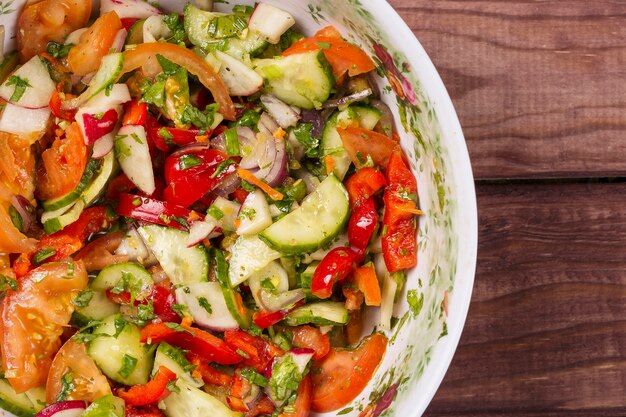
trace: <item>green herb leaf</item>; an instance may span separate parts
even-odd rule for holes
[[[179,166],[181,171],[183,171],[199,165],[202,163],[202,159],[192,154],[184,154],[186,155],[182,155],[179,159]]]
[[[209,215],[213,217],[214,219],[219,220],[223,218],[224,216],[224,212],[214,205],[211,205],[207,211],[207,215]]]
[[[82,291],[72,300],[72,304],[77,307],[84,307],[88,306],[94,295],[93,291],[89,289],[86,289]]]
[[[52,41],[48,43],[46,50],[47,53],[56,59],[60,59],[66,57],[69,53],[70,49],[75,45],[73,44],[64,44]]]
[[[11,221],[17,230],[18,230],[23,233],[24,231],[24,223],[22,218],[17,209],[11,205],[10,207],[9,205],[9,214]]]
[[[193,335],[193,332],[190,331],[186,329],[179,324],[177,323],[167,322],[163,324],[170,329],[171,329],[177,332],[186,333]]]
[[[173,35],[169,38],[165,40],[170,43],[178,44],[184,41],[186,35],[183,22],[180,18],[179,13],[173,12],[169,15],[163,16],[163,20],[172,33]]]
[[[131,155],[131,151],[129,147],[122,141],[129,135],[116,135],[114,141],[114,153],[116,157],[120,162]]]
[[[18,290],[18,280],[14,279],[9,276],[0,274],[0,291],[4,292],[9,288],[14,291]]]
[[[74,380],[74,376],[72,372],[67,372],[62,376],[61,381],[62,385],[61,390],[56,400],[58,402],[65,401],[70,393],[74,392],[75,388]]]
[[[146,80],[142,83],[141,88],[142,96],[141,101],[146,102],[144,103],[152,104],[160,108],[165,107],[165,81],[150,82]],[[159,134],[162,134],[161,130],[159,130]]]
[[[203,309],[207,311],[207,313],[212,314],[212,309],[211,305],[205,297],[198,297],[197,299],[198,303]]]
[[[231,165],[235,164],[235,161],[231,159],[227,159],[227,160],[221,162],[216,168],[216,169],[210,177],[215,178],[219,176],[227,171]]]
[[[298,141],[305,147],[305,153],[307,157],[313,158],[317,158],[321,156],[320,144],[320,140],[314,137],[312,133],[313,125],[310,123],[299,123],[293,130],[293,132]]]
[[[252,128],[256,127],[260,118],[260,114],[254,110],[250,109],[246,110],[240,118],[234,122],[230,123],[230,127],[246,126]]]
[[[172,146],[176,144],[173,141],[173,136],[171,132],[165,127],[160,127],[157,133],[164,141],[168,146]]]
[[[174,379],[176,380],[172,380],[167,383],[166,388],[168,391],[177,393],[180,392],[180,388],[176,385],[176,381],[178,380]]]
[[[236,128],[232,128],[225,131],[224,133],[226,152],[229,156],[240,156],[241,153],[238,134]]]
[[[122,359],[122,366],[118,372],[121,376],[125,378],[129,377],[136,367],[138,362],[137,358],[127,354],[125,354]]]
[[[245,379],[252,384],[255,384],[261,387],[266,387],[268,383],[268,379],[251,368],[242,368],[240,372]]]
[[[187,306],[183,304],[173,304],[172,306],[172,310],[182,318],[184,318],[188,316],[189,315]]]
[[[212,125],[214,121],[214,116],[217,109],[217,105],[208,105],[204,112],[195,107],[191,105],[186,105],[181,114],[180,118],[181,124],[192,124],[197,127],[201,129],[209,129]]]
[[[43,248],[42,248],[34,254],[32,260],[34,264],[40,264],[47,259],[55,255],[57,251],[53,248],[49,247],[45,247]]]
[[[15,102],[19,101],[25,92],[27,87],[32,87],[27,79],[22,78],[16,75],[12,75],[5,84],[8,86],[15,86],[13,93],[8,101]]]
[[[275,400],[282,401],[288,399],[293,392],[297,390],[301,381],[303,376],[299,371],[299,369],[292,356],[293,355],[285,355],[281,359],[276,361],[272,369],[272,374],[269,382],[269,386],[271,389]]]
[[[156,57],[157,60],[163,70],[164,74],[168,76],[171,76],[177,73],[181,67],[160,54],[157,54]]]
[[[116,338],[122,333],[128,323],[127,322],[121,315],[119,315],[115,317],[114,322],[115,333],[112,337]]]

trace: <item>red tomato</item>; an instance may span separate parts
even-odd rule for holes
[[[137,99],[133,99],[133,100],[125,105],[125,110],[124,115],[122,121],[122,125],[141,125],[145,126],[147,119],[147,106],[145,102],[142,102]]]
[[[102,58],[109,53],[117,32],[122,28],[122,24],[116,12],[110,12],[100,16],[80,37],[79,43],[70,50],[67,59],[69,67],[72,73],[79,75],[84,76],[96,71],[99,68]]]
[[[69,121],[74,121],[77,109],[69,110],[63,109],[62,106],[63,101],[74,97],[72,94],[61,93],[57,90],[55,90],[52,95],[49,102],[49,106],[51,111],[56,117]]]
[[[379,333],[375,333],[364,339],[358,347],[351,349],[332,348],[330,353],[321,361],[313,363],[313,368],[311,372],[313,385],[313,391],[311,407],[313,411],[323,413],[339,409],[355,399],[362,391],[373,376],[384,356],[387,344],[387,338]]]
[[[330,340],[328,335],[321,332],[318,328],[306,325],[302,326],[289,328],[293,335],[293,340],[292,342],[294,347],[314,349],[314,353],[313,360],[320,360],[330,352]]]
[[[46,399],[47,403],[51,404],[58,401],[63,388],[62,379],[64,375],[71,373],[72,377],[72,383],[75,387],[72,391],[67,393],[65,400],[83,400],[90,403],[105,395],[111,394],[111,389],[107,379],[99,369],[93,360],[87,353],[85,344],[78,342],[73,339],[69,339],[61,348],[54,358],[47,378],[46,389]]]
[[[173,154],[166,159],[165,168],[165,178],[168,185],[164,193],[165,199],[169,202],[187,207],[218,186],[222,179],[227,175],[235,171],[235,165],[231,164],[216,175],[216,171],[220,164],[228,159],[227,155],[214,149],[204,148]]]
[[[42,163],[39,168],[36,184],[36,189],[37,197],[43,200],[47,200],[62,196],[72,191],[78,184],[81,178],[87,162],[87,149],[77,123],[72,123],[66,129],[63,136],[57,137],[50,148],[46,149],[41,155]]]
[[[298,388],[297,393],[296,399],[293,405],[294,412],[284,412],[279,415],[279,417],[306,417],[309,415],[311,408],[312,394],[313,387],[310,374],[306,375],[300,383]]]
[[[184,324],[180,324],[180,329],[175,329],[168,327],[167,323],[160,323],[158,324],[149,324],[141,330],[141,339],[142,343],[157,343],[164,341],[191,351],[204,357],[209,361],[227,365],[241,362],[242,358],[222,340],[207,332]]]
[[[147,406],[135,407],[128,405],[126,405],[125,413],[126,417],[166,417],[163,413],[156,405],[152,404]]]
[[[284,355],[284,351],[269,341],[260,337],[254,336],[242,330],[227,330],[224,334],[224,341],[235,351],[243,351],[247,357],[243,361],[241,365],[254,368],[258,373],[264,373],[268,365],[273,361],[275,357]]]
[[[297,308],[301,306],[305,303],[305,300],[300,300],[292,305],[292,306],[285,309],[272,312],[265,311],[261,310],[255,312],[253,316],[253,320],[256,325],[263,329],[267,328],[279,322],[283,319],[290,313]]]
[[[120,390],[117,391],[117,395],[124,400],[127,405],[134,406],[142,406],[158,402],[169,394],[167,387],[167,384],[172,381],[176,380],[176,374],[164,366],[160,366],[155,376],[150,381],[143,385],[136,385],[131,387],[128,391]]]
[[[386,185],[386,180],[384,174],[380,171],[374,168],[368,167],[364,167],[359,170],[347,180],[346,187],[349,195],[351,211],[354,211],[358,205],[372,196],[380,189]]]
[[[62,262],[48,263],[32,271],[25,277],[20,279],[18,290],[9,292],[2,301],[2,312],[0,324],[0,342],[3,368],[7,379],[11,384],[16,392],[20,393],[45,384],[54,356],[61,344],[61,336],[64,327],[68,325],[71,316],[74,309],[71,301],[88,283],[87,273],[81,262],[66,261]]]
[[[322,260],[315,270],[311,282],[311,290],[312,294],[319,298],[323,299],[328,298],[332,295],[333,287],[336,282],[341,281],[348,277],[354,270],[359,259],[359,255],[349,248],[341,247],[337,247],[329,252]]]
[[[364,256],[370,240],[378,224],[379,217],[373,198],[370,197],[362,203],[353,211],[348,223],[348,237],[350,246],[355,252],[361,256]]]
[[[393,149],[397,146],[397,142],[382,134],[364,129],[359,127],[349,127],[345,128],[338,128],[337,130],[341,138],[344,148],[357,167],[363,165],[369,155],[376,166],[386,168]]]
[[[186,208],[176,204],[136,195],[123,193],[119,197],[117,212],[119,215],[132,218],[139,220],[183,230],[188,230],[188,226],[181,221],[181,219],[188,223],[192,221],[193,212],[196,220],[203,218],[202,216]]]
[[[387,176],[388,186],[384,192],[385,210],[383,218],[384,232],[382,236],[382,246],[385,263],[390,273],[413,267],[417,264],[417,222],[415,218],[415,201],[417,193],[417,181],[404,161],[400,150],[395,150],[391,156],[387,170]]]
[[[77,261],[82,260],[88,272],[99,271],[112,264],[128,261],[128,255],[117,255],[113,253],[118,248],[126,234],[123,230],[101,236],[91,242],[80,251],[74,258]]]
[[[338,31],[332,27],[327,27],[316,33],[314,37],[306,38],[300,40],[284,51],[282,55],[285,56],[307,52],[321,49],[332,68],[336,79],[340,79],[346,74],[353,76],[369,72],[375,69],[375,64],[367,54],[359,47],[342,39]]]

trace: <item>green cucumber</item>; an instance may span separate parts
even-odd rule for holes
[[[86,305],[76,308],[73,314],[72,321],[76,323],[79,327],[82,327],[93,321],[100,321],[107,317],[118,313],[120,308],[118,304],[113,303],[109,299],[104,291],[99,291],[87,290],[91,292],[91,298]]]
[[[105,190],[109,180],[117,173],[117,163],[113,152],[110,152],[101,159],[102,162],[98,169],[94,174],[95,178],[93,180],[85,189],[82,194],[82,197],[85,202],[86,206],[89,206],[95,202]]]
[[[184,8],[184,29],[191,43],[204,49],[207,49],[208,44],[217,40],[209,34],[209,26],[213,20],[221,16],[225,16],[224,13],[211,12],[202,10],[188,2]]]
[[[253,60],[253,67],[265,80],[264,91],[273,94],[286,103],[292,105],[306,109],[321,108],[323,103],[327,100],[335,83],[331,68],[322,51],[313,51],[270,59],[259,59]]]
[[[4,379],[0,379],[0,408],[1,408],[18,417],[32,417],[38,411],[33,403],[25,393],[17,394],[8,381]]]
[[[307,268],[298,275],[298,286],[301,288],[310,289],[313,275],[315,270],[320,262],[315,261],[307,266]]]
[[[94,159],[90,159],[86,165],[78,185],[70,192],[60,197],[42,202],[42,206],[45,211],[55,211],[68,206],[78,199],[91,182],[94,175],[101,165],[100,160]]]
[[[259,238],[265,242],[273,249],[286,254],[294,254],[309,253],[321,248],[332,241],[342,230],[348,218],[349,212],[348,194],[342,183],[333,175],[329,175],[313,193],[309,194],[295,210],[283,217],[259,234]]]
[[[153,370],[152,373],[155,374],[158,370],[160,366],[164,366],[176,374],[178,378],[181,378],[194,387],[200,387],[204,385],[203,381],[192,377],[191,372],[195,367],[195,366],[189,363],[185,356],[185,352],[180,348],[172,346],[165,342],[161,342],[158,346],[155,357]]]
[[[151,275],[142,265],[132,262],[124,262],[110,265],[101,270],[100,272],[91,284],[91,286],[94,290],[103,292],[117,286],[123,291],[130,291],[132,295],[139,296],[143,299],[151,294],[154,282]]]
[[[322,136],[321,144],[324,156],[330,156],[334,161],[334,173],[338,178],[342,180],[347,172],[352,161],[343,146],[343,142],[336,128],[344,124],[348,125],[354,121],[358,122],[360,127],[368,130],[372,130],[381,118],[382,113],[378,110],[372,107],[361,105],[352,105],[346,109],[337,111],[331,116],[325,125]]]
[[[247,311],[243,306],[241,298],[232,286],[229,277],[229,265],[225,258],[224,253],[218,249],[213,249],[212,252],[216,278],[221,288],[223,297],[226,303],[226,307],[241,328],[246,329],[250,327],[250,318],[247,313]]]
[[[161,408],[167,417],[243,417],[243,413],[237,412],[232,410],[225,404],[208,393],[201,390],[191,385],[183,379],[177,379],[176,384],[178,390],[174,390],[164,399],[159,404],[159,408]]]
[[[122,70],[124,62],[124,55],[121,53],[110,53],[102,58],[100,66],[89,84],[87,90],[82,93],[80,97],[81,99],[88,100],[92,98],[100,92],[104,90],[116,81]]]
[[[140,332],[138,327],[131,323],[126,322],[121,315],[114,315],[106,318],[93,330],[93,334],[97,335],[95,339],[91,341],[88,350],[88,354],[96,363],[106,376],[115,381],[127,385],[141,385],[148,382],[153,363],[153,349],[149,348],[140,341]]]
[[[130,28],[126,37],[125,41],[125,45],[137,45],[143,43],[143,26],[146,19],[142,19],[135,22]]]
[[[169,278],[176,287],[198,282],[204,282],[208,280],[209,264],[208,257],[206,251],[202,245],[197,245],[190,247],[187,246],[188,238],[188,233],[176,229],[155,225],[146,225],[137,229],[139,234],[154,255]]]
[[[348,322],[349,316],[348,311],[343,302],[323,301],[311,303],[298,308],[290,313],[283,321],[290,326],[297,326],[310,323],[320,325],[344,325]]]
[[[122,399],[109,394],[94,401],[79,417],[125,417],[125,403]]]
[[[44,217],[46,213],[42,214],[42,219],[44,230],[46,234],[51,234],[62,229],[66,226],[74,222],[79,218],[85,207],[85,202],[81,199],[80,199],[74,203],[74,204],[67,212],[51,219],[47,219]]]
[[[23,393],[29,398],[32,403],[35,410],[37,412],[41,411],[47,404],[46,399],[46,389],[44,385],[39,387],[33,388]]]
[[[223,52],[246,63],[248,57],[250,56],[254,57],[262,53],[270,44],[258,32],[249,30],[246,37],[243,39],[236,37],[230,38],[225,41],[227,43],[223,49]]]
[[[229,271],[229,279],[231,287],[236,287],[247,279],[254,273],[260,270],[272,261],[281,257],[281,254],[271,248],[256,235],[250,236],[240,236],[230,248],[231,253]]]

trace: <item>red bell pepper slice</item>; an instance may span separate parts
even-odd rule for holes
[[[122,119],[122,125],[140,125],[145,126],[147,121],[148,112],[146,103],[141,101],[138,99],[134,99],[125,105],[125,110],[124,115]]]
[[[359,170],[347,180],[346,185],[349,197],[351,211],[354,211],[356,207],[369,198],[386,185],[386,180],[384,174],[380,171],[374,168],[368,167],[364,167]]]
[[[227,387],[232,385],[234,377],[231,375],[219,371],[207,364],[206,359],[195,353],[189,352],[186,356],[187,360],[197,368],[193,371],[199,373],[203,381],[207,384]]]
[[[201,148],[173,154],[166,159],[165,168],[165,178],[168,185],[164,193],[165,200],[187,207],[207,193],[217,187],[225,176],[235,171],[235,164],[231,163],[225,166],[228,157],[225,153],[209,148]]]
[[[348,223],[348,237],[350,246],[355,252],[363,257],[368,246],[370,240],[378,224],[379,217],[373,198],[370,197],[358,206],[353,212]]]
[[[119,203],[117,209],[118,214],[126,217],[130,217],[139,220],[183,230],[188,230],[188,224],[193,221],[203,219],[205,216],[175,204],[137,195],[122,193],[119,197]]]
[[[349,248],[341,247],[337,247],[329,252],[322,260],[315,270],[311,283],[311,291],[314,296],[324,299],[329,298],[332,294],[334,284],[347,278],[355,269],[360,258],[358,254]]]
[[[305,303],[305,300],[300,300],[289,307],[289,308],[273,312],[264,311],[260,310],[255,312],[253,316],[253,320],[256,325],[263,329],[267,328],[279,322],[284,319],[287,315],[297,308],[301,306]]]
[[[198,142],[198,137],[200,134],[200,130],[195,128],[187,129],[183,129],[171,127],[159,126],[149,127],[147,130],[148,135],[152,140],[157,148],[162,151],[167,152],[171,151],[174,146],[182,146]],[[204,134],[210,134],[210,131]]]
[[[145,305],[152,301],[154,314],[163,322],[170,322],[177,323],[181,321],[180,316],[174,311],[172,307],[176,302],[175,296],[168,287],[165,286],[160,283],[155,285],[154,285],[151,293],[146,299],[138,300],[134,300],[134,305],[136,306],[141,304]],[[130,304],[131,300],[131,294],[127,290],[120,293],[113,293],[110,289],[106,291],[107,298],[112,302],[118,304]]]
[[[55,90],[52,95],[49,102],[49,106],[52,113],[57,117],[64,120],[69,121],[74,121],[78,109],[68,110],[70,109],[63,109],[62,102],[76,96],[65,93],[61,93],[57,90]]]
[[[234,376],[229,395],[226,398],[228,404],[232,410],[241,412],[245,412],[249,411],[249,408],[243,400],[248,396],[252,388],[250,383],[241,375],[240,369],[237,369]]]
[[[224,340],[232,349],[243,353],[245,357],[242,363],[243,366],[252,367],[259,373],[264,373],[268,366],[273,361],[275,357],[284,355],[284,351],[271,342],[260,337],[254,336],[242,330],[227,330],[224,334]]]
[[[383,219],[382,248],[386,266],[389,271],[393,272],[414,267],[417,263],[417,222],[414,216],[420,212],[416,208],[415,201],[417,194],[417,184],[416,180],[402,156],[402,151],[397,148],[390,157],[387,173],[388,186],[385,190],[384,196],[385,208]]]
[[[118,390],[117,395],[125,401],[126,405],[135,406],[142,406],[158,402],[170,393],[167,388],[168,383],[176,379],[176,374],[164,366],[160,366],[154,378],[144,385],[136,385],[131,387],[128,391]]]
[[[243,359],[231,347],[222,340],[207,332],[190,326],[184,323],[179,324],[171,323],[160,323],[156,324],[149,324],[141,330],[141,342],[150,344],[164,341],[201,355],[211,362],[227,365],[239,363]]]

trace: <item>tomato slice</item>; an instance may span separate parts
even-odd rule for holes
[[[393,149],[398,145],[395,141],[384,135],[377,132],[371,131],[358,127],[348,127],[344,129],[338,128],[337,130],[341,138],[344,148],[357,167],[363,165],[369,155],[376,166],[386,168]]]
[[[313,385],[313,391],[311,407],[313,411],[323,413],[339,409],[355,399],[362,391],[373,376],[384,356],[387,344],[387,338],[379,333],[375,333],[361,341],[360,345],[353,349],[346,349],[332,348],[330,353],[321,361],[313,363],[313,368],[311,372]]]
[[[108,54],[117,33],[122,27],[122,22],[117,14],[113,11],[100,16],[89,28],[89,29],[80,36],[79,43],[70,50],[67,59],[69,67],[74,74],[84,76],[97,70],[103,57]]]
[[[74,389],[65,393],[64,400],[83,400],[91,403],[103,396],[111,394],[111,389],[107,379],[99,369],[93,360],[87,353],[85,344],[78,342],[73,339],[69,339],[61,348],[57,353],[52,363],[46,384],[46,401],[51,404],[60,400],[60,394],[62,393],[63,385],[62,381],[63,377],[69,374],[72,376],[72,382]]]
[[[79,127],[77,123],[72,123],[65,129],[64,136],[58,136],[54,141],[51,147],[45,150],[41,156],[42,162],[37,176],[36,191],[38,198],[45,200],[51,199],[62,196],[71,191],[77,186],[81,178],[87,162],[87,148],[85,144]]]
[[[330,340],[328,335],[323,333],[317,328],[307,325],[296,327],[288,328],[293,334],[293,340],[292,342],[294,347],[314,349],[314,353],[313,360],[320,360],[330,352]]]
[[[3,368],[6,377],[16,392],[20,393],[45,384],[55,354],[61,345],[61,336],[71,317],[74,308],[71,301],[88,283],[87,273],[82,262],[65,261],[46,264],[32,271],[20,280],[17,291],[11,291],[3,298],[0,326],[0,342]]]

